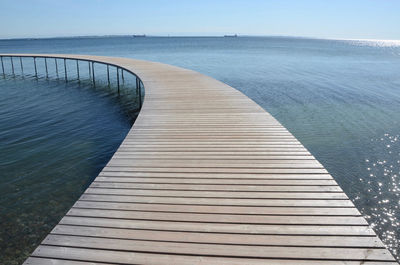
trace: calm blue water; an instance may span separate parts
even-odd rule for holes
[[[129,57],[163,62],[196,70],[227,83],[248,95],[273,115],[296,136],[329,171],[353,201],[392,252],[399,258],[400,220],[400,71],[400,42],[325,40],[268,37],[257,38],[140,38],[117,37],[113,38],[97,38],[30,40],[0,40],[0,52],[51,53],[75,53]],[[1,199],[8,205],[25,205],[24,195],[41,190],[42,186],[57,187],[71,178],[77,180],[59,189],[61,193],[65,188],[65,197],[53,198],[58,203],[49,203],[43,211],[47,216],[42,216],[39,211],[34,213],[36,223],[47,223],[49,219],[58,220],[60,214],[67,209],[109,157],[95,157],[86,140],[81,142],[79,134],[89,133],[88,139],[102,136],[89,135],[100,126],[108,124],[104,135],[115,134],[108,146],[108,155],[112,152],[128,129],[126,121],[115,122],[108,108],[115,110],[116,117],[120,117],[120,112],[102,96],[100,102],[96,95],[89,95],[90,88],[85,90],[87,102],[78,102],[71,99],[71,105],[78,109],[94,110],[91,115],[77,111],[74,120],[90,128],[85,133],[80,126],[69,126],[73,141],[51,156],[59,158],[52,162],[52,167],[60,167],[60,172],[66,172],[64,162],[70,160],[78,154],[79,160],[93,156],[92,163],[85,162],[74,168],[68,176],[51,176],[47,184],[43,184],[42,177],[35,174],[17,174],[17,169],[24,173],[24,163],[19,162],[18,146],[13,146],[22,135],[30,138],[29,152],[38,152],[37,158],[42,168],[39,172],[46,172],[47,161],[38,159],[49,152],[43,144],[71,142],[63,138],[58,138],[28,126],[44,127],[48,121],[41,119],[40,112],[30,113],[30,122],[25,122],[23,107],[14,106],[12,119],[8,122],[3,121],[11,112],[7,110],[14,101],[28,100],[24,94],[28,88],[42,93],[31,105],[45,111],[54,107],[47,99],[67,92],[64,83],[51,84],[21,80],[0,80],[2,99],[0,103],[0,130],[21,131],[21,135],[10,134],[6,140],[15,156],[11,159],[2,157],[0,162],[7,167],[16,168],[14,175],[2,174],[0,180],[0,189],[9,189],[10,177],[20,195],[10,194]],[[39,228],[32,228],[31,242],[38,242],[43,233]],[[25,219],[17,212],[13,214],[4,214],[10,223]],[[53,112],[54,120],[65,114],[70,118],[72,113],[58,110]],[[63,131],[67,125],[55,121],[53,129]],[[42,204],[32,194],[28,205]],[[23,251],[22,256],[32,249],[32,245]],[[53,210],[54,204],[63,210]],[[48,95],[50,87],[55,93]],[[110,119],[110,124],[103,120]]]
[[[131,126],[130,105],[113,93],[112,88],[92,87],[88,81],[79,83],[53,79],[36,79],[26,75],[22,77],[0,76],[0,203],[0,264],[21,264],[26,257],[61,218],[105,165],[125,137]],[[25,73],[30,69],[26,64]]]

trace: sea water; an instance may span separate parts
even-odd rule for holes
[[[149,60],[167,63],[195,70],[211,76],[236,88],[254,100],[286,126],[328,170],[395,256],[399,258],[400,219],[400,41],[328,40],[279,37],[240,37],[236,38],[202,37],[147,37],[143,38],[121,37],[76,38],[0,40],[0,53],[62,53],[116,56]],[[6,249],[3,260],[24,259],[71,206],[112,155],[129,129],[130,124],[114,97],[106,96],[87,85],[31,79],[11,78],[8,74],[7,78],[0,78],[0,127],[1,167],[0,178],[2,231],[0,240],[2,249]]]

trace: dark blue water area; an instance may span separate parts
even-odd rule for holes
[[[179,37],[175,38],[157,37],[136,38],[128,37],[114,37],[110,38],[82,38],[26,40],[0,40],[0,52],[45,53],[72,53],[116,56],[158,61],[192,69],[211,76],[228,84],[241,91],[259,104],[276,118],[295,135],[328,170],[361,212],[394,255],[399,259],[400,218],[400,41],[328,40],[278,37],[196,38]],[[11,70],[7,63],[7,71]]]
[[[105,165],[130,129],[131,123],[121,107],[118,99],[112,93],[96,90],[90,85],[73,82],[39,80],[28,78],[0,77],[0,169],[0,222],[2,227],[0,232],[1,264],[21,264],[26,257],[61,218]]]

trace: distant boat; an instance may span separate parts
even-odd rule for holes
[[[133,35],[134,38],[139,37],[146,37],[146,35],[144,34],[140,34],[142,35],[136,34],[138,35]]]
[[[236,34],[232,35],[224,35],[224,37],[238,37],[238,35]]]

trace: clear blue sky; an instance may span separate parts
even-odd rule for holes
[[[248,35],[279,35],[330,38],[400,39],[400,0],[135,0],[0,0],[0,38],[43,37],[89,35],[137,34],[160,35],[217,35],[234,33]]]

